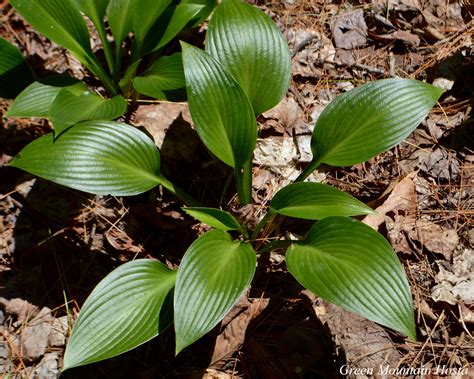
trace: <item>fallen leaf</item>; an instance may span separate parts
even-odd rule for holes
[[[363,10],[359,9],[359,10],[344,13],[334,18],[331,23],[330,26],[332,34],[336,47],[346,49],[353,49],[365,45],[367,42],[367,26],[365,22]]]
[[[247,328],[251,321],[263,312],[269,303],[269,299],[252,299],[250,302],[246,297],[242,297],[239,301],[221,323],[225,327],[216,339],[214,349],[211,360],[210,368],[217,369],[221,369],[225,367],[226,359],[231,357],[234,353],[240,349],[244,342]]]

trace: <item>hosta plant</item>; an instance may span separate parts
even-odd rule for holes
[[[213,229],[197,238],[189,247],[176,271],[155,260],[140,259],[121,265],[100,282],[84,303],[66,349],[63,370],[109,358],[134,348],[156,336],[166,327],[173,325],[176,336],[176,354],[206,334],[220,322],[251,284],[259,254],[275,250],[284,253],[288,270],[300,284],[322,298],[412,338],[416,338],[411,292],[402,266],[388,242],[376,231],[352,217],[374,213],[372,209],[346,193],[323,183],[304,182],[306,178],[323,163],[337,167],[361,163],[401,142],[422,121],[441,95],[441,91],[427,83],[405,79],[386,79],[362,85],[338,97],[327,106],[316,122],[311,143],[313,160],[293,183],[277,191],[267,205],[267,214],[251,229],[228,211],[200,204],[164,177],[161,172],[159,151],[152,140],[132,126],[108,120],[75,121],[60,135],[45,135],[26,146],[10,164],[41,177],[75,189],[95,194],[122,196],[139,194],[159,185],[164,186],[185,203],[184,212]],[[224,0],[215,9],[207,29],[205,51],[182,42],[182,65],[190,110],[197,133],[210,152],[233,171],[240,204],[249,204],[252,198],[252,157],[258,134],[256,116],[277,104],[286,93],[290,78],[290,55],[283,36],[271,19],[258,9],[239,0]],[[315,221],[302,239],[281,239],[272,227],[276,215]],[[133,25],[133,21],[110,20],[114,4],[129,2],[110,1],[107,8],[110,26],[115,38],[121,41]],[[170,57],[153,67],[165,71],[181,64]],[[69,35],[70,46],[80,51],[82,45]],[[88,2],[78,2],[85,14]],[[135,31],[139,42],[145,31]],[[265,243],[261,245],[264,226],[266,231]],[[73,82],[71,95],[78,89]],[[136,47],[131,56],[143,49]]]
[[[37,80],[22,64],[17,49],[0,39],[0,56],[18,70],[22,67],[27,76],[10,71],[10,77],[18,78],[9,93],[0,89],[0,95],[12,97],[17,96],[7,115],[14,117],[48,117],[57,135],[69,127],[81,121],[115,119],[126,113],[129,103],[134,103],[141,94],[162,100],[179,98],[185,87],[185,83],[180,51],[172,47],[176,37],[184,30],[191,28],[203,21],[210,13],[215,5],[215,0],[11,0],[11,4],[35,29],[73,54],[86,69],[101,82],[104,92],[99,88],[89,88],[85,83],[66,75],[58,75]],[[94,34],[101,48],[93,52],[90,41]],[[3,73],[9,72],[4,68]]]

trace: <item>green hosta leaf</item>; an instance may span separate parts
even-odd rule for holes
[[[171,324],[172,318],[172,313],[170,297],[175,283],[176,273],[159,262],[147,259],[140,259],[123,264],[106,276],[96,287],[84,303],[65,352],[63,370],[107,359],[128,351],[146,342],[156,336],[165,328]]]
[[[176,354],[207,333],[222,320],[248,286],[255,272],[256,266],[256,255],[249,243],[233,242],[230,236],[225,232],[218,230],[214,230],[203,235],[188,248],[178,270],[174,299],[176,343]]]
[[[171,0],[141,0],[136,6],[133,13],[133,28],[136,40],[136,41],[140,47],[145,39],[146,35],[154,24],[166,9],[171,2]]]
[[[128,196],[142,193],[159,184],[160,180],[160,159],[158,151],[153,141],[135,128],[128,125],[110,121],[91,121],[78,124],[63,133],[55,139],[52,133],[36,139],[23,149],[10,165],[24,170],[38,176],[68,187],[95,194],[109,194],[119,196]]]
[[[3,38],[0,38],[0,97],[9,98],[14,98],[26,87],[32,82],[35,81],[33,75],[20,50]]]
[[[14,101],[7,112],[6,116],[13,117],[23,117],[27,118],[34,117],[48,117],[49,108],[60,91],[65,89],[78,96],[87,91],[87,85],[74,78],[68,76],[59,75],[49,77],[39,81],[34,82],[22,91]]]
[[[103,22],[106,12],[107,7],[110,0],[75,0],[76,3],[80,11],[81,11],[97,26],[98,24]]]
[[[93,55],[90,46],[89,37],[89,33],[83,18],[73,0],[11,0],[10,2],[21,15],[37,30],[56,43],[63,46],[69,50],[84,64],[93,60]]]
[[[184,69],[186,80],[189,108],[197,131],[201,139],[208,149],[222,161],[231,167],[238,168],[251,158],[256,143],[257,127],[252,107],[249,102],[247,97],[239,85],[227,71],[213,58],[203,51],[188,44],[182,43]]]
[[[185,28],[190,21],[199,17],[202,11],[205,7],[205,5],[197,4],[181,4],[174,7],[169,10],[170,14],[169,21],[165,30],[159,41],[159,42],[153,50],[156,51],[160,49],[170,42],[174,38]]]
[[[229,230],[242,230],[242,225],[229,213],[216,208],[196,207],[187,207],[182,209],[196,219],[214,228],[226,231]]]
[[[303,241],[294,244],[287,250],[286,259],[288,268],[297,281],[317,295],[326,300],[381,324],[403,333],[414,339],[416,338],[411,293],[405,273],[390,245],[380,234],[361,222],[346,217],[330,217],[320,221],[312,227]]]
[[[223,0],[213,13],[206,36],[206,50],[223,65],[225,70],[231,73],[247,94],[256,114],[260,114],[276,105],[284,96],[289,86],[291,74],[291,60],[287,42],[276,24],[265,14],[257,8],[240,0]]]
[[[127,110],[127,103],[123,97],[118,95],[110,99],[105,99],[91,92],[86,92],[78,96],[72,93],[67,88],[60,91],[54,100],[50,107],[48,114],[55,130],[57,136],[63,131],[69,127],[82,121],[97,120],[111,120],[119,117]]]
[[[380,153],[398,144],[412,132],[426,116],[442,94],[442,90],[426,83],[405,79],[386,79],[365,84],[338,97],[327,106],[320,116],[316,124],[311,143],[314,161],[335,166],[347,166],[363,162]]]
[[[186,86],[182,61],[182,57],[181,53],[176,53],[170,56],[164,56],[155,61],[146,73],[145,76],[136,77],[133,82],[134,87],[139,93],[159,99],[166,99],[163,90],[172,90],[182,88]]]
[[[106,12],[110,28],[114,37],[114,42],[117,46],[121,46],[128,33],[132,31],[133,27],[133,15],[135,11],[136,5],[136,0],[109,0]],[[116,59],[120,59],[117,56]]]
[[[289,185],[278,191],[271,201],[271,211],[277,213],[288,216],[312,220],[317,220],[331,216],[350,216],[363,215],[375,213],[372,209],[348,194],[328,185],[320,183],[298,182]]]
[[[218,1],[214,0],[181,0],[179,4],[185,5],[189,5],[193,4],[202,5],[204,6],[199,13],[199,14],[194,17],[195,21],[193,26],[198,25],[204,21],[211,13],[214,9]]]

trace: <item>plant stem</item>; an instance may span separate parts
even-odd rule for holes
[[[254,229],[251,235],[251,239],[253,240],[257,238],[257,237],[260,232],[270,220],[274,215],[274,214],[269,211],[264,216],[258,223]]]
[[[263,246],[263,248],[258,252],[260,253],[264,253],[279,249],[286,249],[296,242],[295,240],[278,240],[269,243]]]
[[[119,91],[115,84],[94,55],[93,55],[83,64],[96,76],[97,76],[111,96],[118,95]]]
[[[303,171],[295,180],[294,182],[298,182],[303,181],[314,171],[323,163],[319,160],[314,160],[310,162],[310,163]]]
[[[167,179],[163,175],[159,174],[157,176],[161,185],[176,196],[178,198],[183,201],[186,205],[194,207],[201,207],[202,205],[190,195]]]
[[[105,29],[103,22],[99,22],[95,25],[104,50],[104,52],[108,67],[110,75],[114,76],[114,62],[112,50],[109,41],[108,41]]]
[[[251,173],[250,176],[250,187],[249,189],[248,177],[249,175],[247,171],[248,169],[248,163],[245,163],[242,168],[238,167],[235,168],[234,171],[235,182],[239,200],[239,204],[242,206],[249,204],[251,201]],[[248,161],[251,163],[251,160]]]
[[[118,83],[120,79],[121,61],[122,50],[121,45],[115,41],[116,45],[115,46],[115,66],[113,70],[113,78],[115,83]]]
[[[244,191],[246,191],[248,202],[244,205],[248,204],[252,202],[252,174],[253,156],[244,164],[243,169],[243,183]]]

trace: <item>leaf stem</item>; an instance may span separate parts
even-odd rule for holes
[[[313,159],[310,163],[303,171],[295,180],[294,182],[299,182],[303,181],[314,171],[323,163],[318,159],[314,160]]]
[[[107,63],[110,75],[112,75],[113,77],[114,71],[114,62],[112,50],[109,42],[107,38],[107,36],[103,22],[97,22],[96,28],[103,47],[105,56]]]
[[[249,176],[248,170],[249,170],[249,166],[248,162],[250,162],[250,170],[251,168],[251,164],[252,160],[251,159],[242,166],[244,167],[235,167],[234,172],[235,182],[239,200],[239,205],[243,206],[251,203],[251,170]],[[250,184],[249,182],[249,178],[250,176]]]
[[[115,66],[113,70],[113,78],[115,83],[118,83],[120,79],[121,61],[122,49],[120,44],[115,41]]]
[[[160,174],[156,176],[159,180],[159,183],[165,188],[172,193],[179,199],[184,202],[187,206],[196,207],[201,207],[202,205],[190,195],[187,193],[182,189],[174,184],[166,178],[161,174]]]
[[[97,60],[98,59],[93,55],[93,59],[86,65],[89,70],[95,75],[99,78],[102,83],[111,96],[116,96],[119,92],[115,84],[107,73],[101,65]]]

